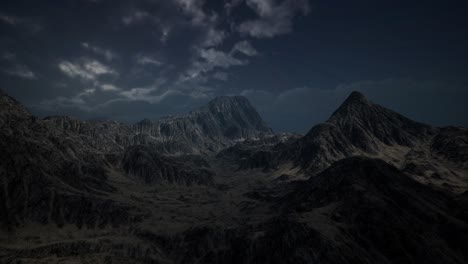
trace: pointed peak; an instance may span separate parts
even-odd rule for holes
[[[330,121],[337,119],[342,119],[340,118],[346,117],[350,115],[355,115],[356,113],[362,111],[358,109],[363,109],[369,107],[373,105],[362,93],[354,90],[340,106],[332,115],[329,120]]]
[[[372,105],[372,102],[369,101],[365,96],[365,95],[360,92],[356,91],[353,91],[342,104],[339,108],[338,110],[340,109],[356,106],[368,106]]]
[[[365,96],[365,95],[358,91],[353,91],[348,97],[345,101],[344,104],[349,103],[364,103],[368,104],[370,103],[368,99]]]

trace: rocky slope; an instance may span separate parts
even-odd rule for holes
[[[100,192],[112,192],[113,188],[107,183],[108,165],[103,156],[96,153],[90,148],[74,133],[64,134],[56,128],[31,115],[22,105],[12,98],[2,93],[0,97],[0,160],[0,195],[1,199],[0,216],[2,227],[8,229],[12,229],[29,221],[35,221],[43,223],[56,223],[60,225],[67,223],[94,225],[117,224],[130,221],[128,208],[101,195]]]
[[[44,119],[45,122],[52,124],[65,131],[77,134],[81,137],[83,141],[91,147],[103,153],[114,153],[123,151],[125,147],[134,144],[132,136],[133,132],[130,127],[122,123],[111,121],[84,121],[74,118],[66,116],[51,116]]]

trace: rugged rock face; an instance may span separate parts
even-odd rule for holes
[[[75,223],[80,225],[84,222],[90,225],[107,224],[111,221],[109,215],[116,213],[122,216],[113,220],[120,222],[128,222],[124,208],[96,193],[103,191],[110,192],[114,189],[106,182],[107,176],[107,164],[103,157],[90,148],[75,134],[64,134],[49,124],[32,116],[21,104],[5,94],[0,94],[0,147],[1,151],[0,156],[0,195],[1,199],[0,216],[3,228],[11,229],[29,220],[45,223],[54,222],[58,224]]]
[[[245,97],[237,96],[232,97],[224,96],[215,99],[209,102],[208,106],[195,110],[186,115],[166,118],[156,121],[145,120],[133,126],[134,131],[138,134],[150,135],[155,142],[161,143],[176,142],[182,145],[179,152],[185,152],[189,151],[193,153],[211,151],[218,151],[239,141],[247,139],[257,139],[273,135],[272,130],[268,128],[257,112]]]
[[[54,116],[43,119],[47,122],[54,124],[65,131],[72,132],[80,135],[85,143],[99,151],[105,153],[110,153],[121,152],[125,147],[133,144],[133,137],[132,139],[133,132],[130,127],[124,124],[113,121],[83,121],[73,118],[65,116]]]

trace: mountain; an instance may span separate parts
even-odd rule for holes
[[[180,152],[191,152],[195,153],[200,152],[211,151],[216,152],[234,143],[247,139],[258,139],[273,135],[272,131],[264,122],[255,109],[245,97],[239,96],[228,97],[227,95],[213,99],[208,105],[195,110],[185,115],[164,118],[156,121],[144,120],[134,125],[133,130],[138,134],[148,135],[154,141],[160,144],[166,144],[172,142],[177,143],[180,147]]]
[[[384,107],[370,101],[362,93],[352,92],[349,96],[327,121],[312,127],[308,133],[302,137],[286,142],[280,142],[259,148],[243,148],[249,151],[232,151],[234,147],[226,149],[223,153],[231,149],[230,161],[237,164],[238,169],[250,169],[261,168],[265,170],[278,170],[287,171],[299,168],[304,175],[318,173],[337,161],[352,156],[364,156],[382,159],[392,164],[421,182],[439,187],[452,192],[463,192],[468,186],[467,154],[468,150],[468,134],[466,128],[456,127],[434,127],[414,121]]]
[[[375,154],[388,155],[387,159],[393,158],[391,151],[397,148],[405,149],[414,147],[426,140],[431,136],[437,133],[438,129],[409,119],[397,113],[371,102],[362,94],[358,92],[352,92],[344,102],[332,115],[327,121],[314,127],[301,139],[296,142],[292,147],[296,161],[303,167],[310,167],[317,170],[322,169],[329,165],[333,162],[346,157],[354,155],[366,154],[371,155]]]
[[[88,225],[94,225],[99,223],[89,221],[102,221],[109,222],[111,215],[125,207],[125,203],[109,201],[108,197],[116,190],[109,184],[109,177],[117,171],[132,179],[140,180],[146,184],[213,184],[213,173],[204,157],[186,155],[178,156],[165,156],[164,153],[197,153],[215,150],[247,139],[251,140],[273,135],[271,130],[265,124],[256,111],[244,97],[219,97],[209,102],[208,106],[197,109],[186,115],[155,121],[143,121],[131,127],[114,121],[82,121],[71,117],[59,116],[48,117],[42,120],[30,114],[22,104],[0,91],[0,145],[2,149],[0,166],[3,203],[0,211],[3,226],[13,228],[29,220],[41,222],[70,223],[81,223],[86,220],[79,219],[78,215],[67,215],[67,208],[78,208],[83,215],[89,214],[95,220],[88,220]],[[109,211],[103,210],[99,213],[91,213],[105,203]],[[117,221],[130,221],[126,219],[113,218]],[[121,215],[125,218],[127,214],[122,211]]]
[[[305,135],[283,133],[274,135],[247,100],[241,97],[221,97],[185,115],[153,121],[145,120],[132,126],[112,121],[82,121],[68,117],[49,117],[42,120],[33,116],[17,101],[0,91],[0,263],[382,263],[466,263],[468,259],[466,242],[468,238],[468,130],[460,127],[433,127],[413,121],[368,100],[361,93],[353,93],[327,121],[314,127]]]

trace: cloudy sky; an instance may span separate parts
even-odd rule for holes
[[[0,88],[21,101],[36,115],[70,115],[86,119],[113,119],[128,122],[186,112],[219,95],[242,95],[247,96],[275,131],[305,132],[316,123],[324,121],[352,90],[361,90],[372,100],[417,120],[436,125],[468,125],[468,29],[468,5],[463,1],[335,0],[157,0],[124,1],[120,0],[82,0],[42,1],[2,0],[0,4]]]

